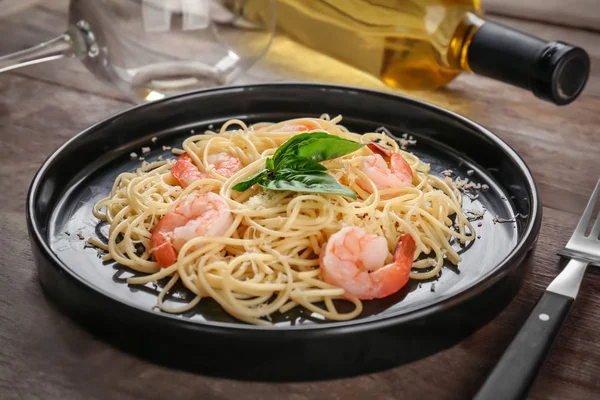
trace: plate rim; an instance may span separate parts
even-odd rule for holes
[[[133,312],[142,312],[144,316],[162,323],[168,323],[189,330],[195,330],[223,335],[235,335],[241,331],[246,334],[262,336],[279,335],[284,331],[290,338],[297,337],[306,338],[314,335],[325,336],[371,331],[411,322],[457,306],[484,292],[509,273],[513,264],[519,264],[528,252],[535,246],[540,230],[543,210],[540,193],[531,171],[520,155],[509,145],[490,130],[470,119],[455,112],[422,100],[391,92],[348,85],[307,82],[284,81],[276,82],[215,87],[187,92],[151,102],[134,105],[114,113],[80,131],[51,153],[41,165],[32,180],[27,194],[26,205],[26,218],[30,238],[53,267],[65,273],[67,277],[84,289],[91,290],[127,310]],[[40,225],[46,223],[35,219],[35,200],[41,184],[48,170],[57,157],[75,141],[113,121],[137,110],[159,104],[185,98],[217,93],[223,95],[243,91],[265,88],[280,88],[289,90],[299,86],[316,90],[340,90],[387,97],[394,101],[409,103],[452,118],[482,134],[489,139],[516,163],[526,179],[528,192],[531,192],[530,214],[532,218],[525,228],[515,247],[499,262],[491,273],[482,277],[465,290],[428,306],[399,315],[382,316],[378,315],[346,321],[332,321],[322,324],[307,324],[279,326],[257,326],[242,322],[196,321],[182,318],[177,314],[163,313],[125,302],[113,296],[108,292],[92,284],[76,274],[57,257],[42,233]],[[40,268],[40,262],[35,258],[36,267]]]

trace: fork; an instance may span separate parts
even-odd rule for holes
[[[600,192],[600,179],[592,194],[584,212],[573,234],[565,247],[559,254],[570,259],[564,269],[548,286],[531,313],[488,377],[475,397],[476,400],[491,399],[518,399],[525,398],[540,368],[572,306],[577,295],[587,267],[590,263],[600,265],[600,213],[596,218],[589,235],[585,234],[590,223],[591,217]]]

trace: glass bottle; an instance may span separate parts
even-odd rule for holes
[[[560,42],[547,42],[499,24],[485,20],[481,8],[480,0],[277,0],[277,28],[299,42],[377,77],[391,87],[407,90],[430,90],[443,86],[465,71],[477,73],[532,91],[536,96],[560,105],[569,103],[577,97],[585,85],[589,72],[589,58],[585,50]],[[229,0],[225,2],[244,8],[244,15],[251,20],[266,19],[266,14],[260,0]]]

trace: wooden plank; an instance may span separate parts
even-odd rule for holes
[[[424,394],[439,399],[465,398],[472,395],[513,335],[543,288],[558,271],[556,249],[566,242],[579,216],[545,207],[543,228],[533,266],[518,297],[501,315],[470,338],[452,348],[422,360],[387,371],[360,377],[319,383],[277,385],[239,382],[203,377],[157,366],[135,358],[98,341],[58,312],[42,294],[35,277],[22,208],[29,182],[38,166],[49,153],[79,129],[127,105],[121,102],[92,95],[82,96],[79,92],[9,74],[0,78],[0,130],[5,138],[1,158],[6,161],[0,180],[11,183],[11,191],[0,193],[3,208],[0,212],[0,230],[12,234],[0,236],[0,247],[10,251],[0,252],[0,264],[14,266],[2,270],[0,277],[6,283],[2,309],[12,312],[0,312],[0,327],[12,327],[0,330],[1,341],[11,345],[0,347],[0,392],[15,393],[24,397],[55,398],[135,398],[141,395],[157,400],[174,391],[183,396],[201,393],[206,398],[236,399],[243,394],[245,398],[362,398],[369,396],[392,399],[399,392],[410,398]],[[585,398],[600,389],[596,376],[600,371],[597,361],[600,349],[594,335],[600,315],[600,309],[595,291],[600,287],[600,274],[590,274],[582,288],[582,293],[532,393],[532,399],[546,398],[550,392],[560,398]],[[459,93],[454,99],[458,108],[489,118],[497,117],[510,108],[510,103],[503,105],[500,113],[482,114],[491,105],[482,101],[489,93],[484,85],[476,98]],[[534,172],[553,164],[556,160],[542,157],[535,160]],[[598,100],[587,98],[589,109],[581,106],[580,117],[593,113]],[[549,144],[560,149],[561,143],[555,143],[558,137],[551,130]],[[464,79],[459,85],[482,85],[479,80]],[[580,173],[567,169],[561,173],[571,179]],[[548,113],[555,108],[544,105],[534,112]],[[513,93],[515,107],[526,102]],[[564,159],[572,161],[575,155],[566,154]],[[592,135],[583,135],[589,145]],[[431,377],[435,377],[436,385],[431,385]],[[506,133],[518,138],[520,133]]]
[[[6,18],[12,15],[20,12],[27,9],[38,5],[44,1],[42,0],[0,0],[0,18]]]
[[[525,1],[519,0],[482,0],[483,9],[491,13],[522,19],[526,19],[588,29],[600,32],[600,5],[597,0],[529,0]]]
[[[9,184],[17,175],[23,184],[13,186],[12,192],[14,196],[8,196],[4,209],[15,212],[23,212],[24,201],[28,187],[27,183],[32,179],[35,172],[48,155],[81,129],[92,123],[130,105],[122,102],[66,89],[61,87],[8,74],[0,75],[0,130],[3,144],[0,148],[0,158],[3,162],[0,171],[0,181]]]
[[[518,297],[492,322],[464,341],[449,349],[424,359],[386,371],[353,378],[321,382],[270,384],[255,382],[241,382],[206,377],[166,368],[140,360],[101,342],[60,313],[44,296],[38,284],[28,243],[24,216],[21,211],[0,211],[0,228],[12,234],[0,236],[0,245],[11,252],[0,252],[0,264],[14,266],[3,271],[4,292],[0,308],[0,339],[5,345],[0,347],[0,392],[2,397],[92,399],[114,398],[127,399],[147,398],[159,400],[176,393],[178,398],[201,397],[207,399],[264,399],[283,398],[306,399],[356,399],[369,398],[394,399],[400,393],[407,398],[463,399],[472,396],[509,342],[543,288],[558,271],[554,251],[558,243],[563,243],[576,223],[577,215],[545,209],[543,234],[540,239],[532,273],[528,275]],[[600,343],[595,339],[600,312],[600,301],[595,294],[600,287],[600,274],[590,274],[585,281],[579,298],[542,371],[531,392],[530,399],[590,399],[600,388],[600,383],[596,378],[599,372]],[[20,178],[15,184],[23,187],[28,181]],[[32,133],[21,129],[20,134]]]
[[[543,224],[532,269],[516,299],[493,321],[456,346],[427,358],[386,371],[352,378],[321,382],[271,384],[210,378],[166,368],[133,357],[101,342],[60,313],[44,296],[38,283],[27,235],[23,207],[29,183],[38,167],[51,152],[80,129],[130,105],[101,88],[95,78],[75,60],[63,61],[27,68],[19,72],[0,75],[0,134],[3,144],[0,148],[0,182],[11,191],[0,191],[0,232],[9,233],[0,235],[0,280],[3,290],[0,307],[0,398],[139,399],[163,399],[174,394],[179,398],[232,399],[257,399],[290,398],[299,399],[408,398],[463,399],[473,395],[510,341],[543,289],[559,271],[556,251],[568,240],[600,171],[598,136],[600,99],[594,96],[594,83],[576,103],[560,108],[538,100],[524,91],[477,76],[463,75],[442,90],[409,95],[453,110],[490,128],[521,154],[532,170],[540,187],[545,206]],[[591,270],[582,286],[580,295],[530,395],[530,399],[594,399],[600,391],[600,343],[596,338],[600,322],[600,274]],[[283,37],[275,41],[272,52],[239,82],[246,83],[278,80],[312,80],[386,89],[378,80],[319,54],[307,50]],[[48,0],[44,5],[23,10],[0,22],[0,50],[24,48],[63,30],[67,0]],[[575,39],[594,48],[592,33],[501,19],[551,39]]]

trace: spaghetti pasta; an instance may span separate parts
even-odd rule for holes
[[[173,159],[144,164],[135,171],[122,173],[116,179],[109,195],[94,206],[94,217],[110,224],[106,260],[111,260],[147,275],[129,278],[129,284],[136,285],[171,278],[158,297],[157,306],[165,312],[178,313],[191,309],[204,297],[213,298],[228,313],[238,319],[253,324],[269,324],[270,315],[300,306],[329,320],[346,320],[356,318],[362,312],[362,301],[324,279],[319,259],[329,238],[345,226],[356,226],[368,233],[385,238],[391,258],[394,248],[404,233],[413,237],[416,249],[410,279],[431,279],[439,274],[446,259],[455,265],[461,260],[452,244],[456,241],[462,244],[475,240],[474,230],[462,210],[462,196],[452,183],[429,174],[429,166],[412,154],[401,149],[395,139],[383,133],[354,134],[340,124],[341,116],[332,119],[325,115],[320,118],[303,118],[274,123],[260,123],[248,126],[241,120],[229,120],[218,132],[210,131],[186,138],[181,147],[201,173],[188,185],[181,185],[171,172],[175,164]],[[299,126],[305,131],[319,131],[361,143],[375,142],[403,157],[412,172],[412,184],[400,187],[379,188],[361,166],[361,160],[373,153],[366,146],[344,156],[322,162],[328,173],[356,194],[356,200],[339,194],[269,190],[256,185],[245,191],[235,191],[234,186],[258,173],[265,165],[266,158],[272,156],[281,145],[298,133]],[[177,204],[190,196],[209,193],[220,195],[232,216],[220,235],[192,237],[179,247],[174,263],[163,268],[155,261],[152,237],[157,225]],[[194,294],[194,299],[183,307],[176,308],[165,303],[165,297],[178,281]],[[241,168],[228,177],[216,168],[210,156],[223,153],[240,160]],[[335,300],[343,300],[352,304],[351,310],[343,313]]]

